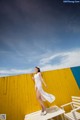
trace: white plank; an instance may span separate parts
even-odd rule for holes
[[[26,115],[24,120],[47,120],[51,118],[53,118],[66,112],[60,108],[56,106],[52,106],[54,107],[47,108],[47,112],[48,112],[46,115],[42,116],[40,115],[41,111],[39,111]]]
[[[65,116],[65,117],[69,118],[73,120],[75,120],[73,115],[72,112],[68,112],[70,113],[66,113]],[[76,118],[79,120],[80,120],[80,113],[79,112],[75,112]]]
[[[80,97],[74,96],[72,96],[72,99],[80,99]]]

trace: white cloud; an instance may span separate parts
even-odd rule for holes
[[[40,61],[40,65],[43,65],[49,62],[56,57],[54,56],[56,55],[54,55],[44,58],[43,57]]]
[[[67,52],[52,53],[51,52],[49,53],[50,52],[40,55],[42,56],[38,56],[40,57],[40,61],[38,62],[41,64],[38,64],[40,67],[42,71],[52,70],[57,69],[65,68],[77,66],[80,66],[80,49],[75,49],[77,50],[73,50],[68,52],[66,51]],[[0,72],[0,76],[14,75],[19,74],[28,73],[32,73],[33,72],[33,68],[28,68],[30,69],[8,69],[10,70],[5,69],[1,69]],[[57,62],[56,64],[55,60],[56,62],[55,58],[57,57],[58,61],[59,61],[59,56],[60,58],[60,62]],[[55,64],[50,63],[53,61],[55,62]]]
[[[17,74],[30,73],[32,72],[32,69],[21,69],[23,70],[17,69],[11,69],[9,70],[0,70],[0,76],[2,76],[13,75]]]
[[[40,65],[42,65],[41,69],[44,71],[47,70],[58,69],[72,67],[76,66],[80,66],[80,49],[76,49],[78,50],[74,50],[69,52],[63,52],[57,53],[49,57],[49,56],[45,58],[42,58],[40,61]],[[52,65],[51,63],[50,65],[51,60],[55,61],[54,60],[55,57],[59,57],[59,56],[63,58],[59,60],[61,61],[60,62]]]

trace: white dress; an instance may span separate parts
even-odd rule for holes
[[[39,75],[40,73],[38,71],[38,73],[34,75],[35,85],[35,90],[37,88],[39,91],[41,95],[41,98],[44,102],[46,100],[51,103],[55,100],[55,96],[44,91],[42,87],[42,84],[41,79]]]

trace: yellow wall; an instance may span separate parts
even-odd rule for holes
[[[37,102],[36,97],[34,86],[34,84],[31,78],[32,78],[31,74],[27,74],[23,75],[13,76],[0,78],[0,113],[6,113],[7,115],[7,120],[23,120],[25,115],[26,114],[40,109],[39,103]],[[56,100],[55,103],[51,104],[50,104],[47,102],[46,101],[46,105],[51,106],[54,104],[61,105],[67,102],[70,102],[71,100],[71,96],[73,95],[78,96],[80,95],[80,91],[74,78],[70,69],[63,69],[61,70],[50,71],[44,72],[42,74],[44,79],[47,84],[48,87],[47,88],[43,88],[49,93],[51,93],[55,95],[56,96]]]

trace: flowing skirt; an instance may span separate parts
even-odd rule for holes
[[[37,88],[39,91],[41,95],[41,99],[44,101],[46,101],[46,100],[51,103],[54,102],[55,98],[55,96],[51,94],[44,91],[42,87],[42,85],[39,85],[34,87]]]

